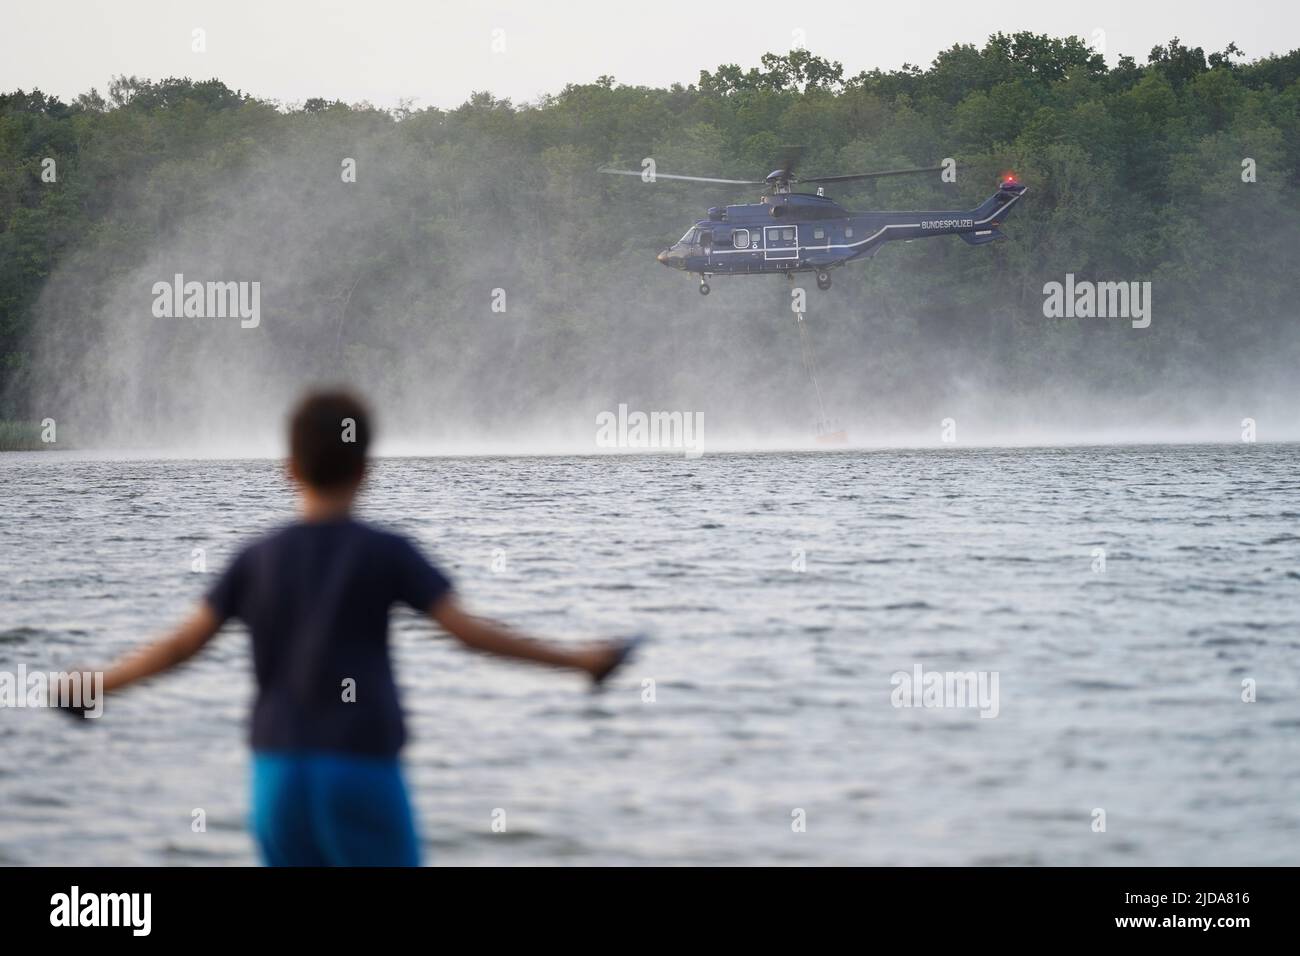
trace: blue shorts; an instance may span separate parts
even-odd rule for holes
[[[398,760],[338,753],[285,751],[254,751],[252,769],[252,829],[267,866],[419,866],[419,846],[407,793]]]

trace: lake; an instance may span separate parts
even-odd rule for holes
[[[378,459],[364,495],[361,516],[411,536],[450,574],[468,607],[541,636],[567,641],[644,631],[653,638],[639,658],[599,694],[577,678],[471,656],[408,611],[394,614],[395,657],[412,739],[404,755],[429,864],[1300,864],[1300,444],[1219,445],[966,448],[737,454]],[[171,460],[41,451],[0,455],[0,672],[100,664],[178,621],[246,540],[292,518],[293,500],[278,460]],[[250,864],[245,721],[252,693],[246,635],[231,625],[188,668],[110,699],[101,720],[78,725],[41,710],[0,710],[0,864]]]

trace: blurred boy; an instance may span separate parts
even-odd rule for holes
[[[356,521],[350,512],[366,471],[371,425],[366,408],[348,393],[330,392],[308,395],[291,415],[288,471],[299,495],[301,519],[249,545],[232,562],[191,617],[166,638],[145,647],[111,668],[103,678],[106,693],[176,666],[198,652],[231,617],[241,619],[250,630],[257,692],[252,718],[253,830],[268,865],[418,865],[419,847],[398,756],[406,735],[387,647],[389,608],[399,601],[428,616],[467,646],[496,655],[581,671],[601,682],[627,657],[631,644],[601,644],[572,649],[530,641],[462,610],[446,577],[405,538]]]

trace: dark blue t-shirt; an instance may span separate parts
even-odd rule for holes
[[[257,750],[324,750],[384,756],[395,755],[405,741],[405,730],[387,648],[389,607],[399,601],[425,614],[451,589],[448,579],[422,556],[408,540],[348,518],[329,522],[293,524],[254,543],[237,556],[206,597],[208,603],[222,621],[237,617],[250,628],[258,692],[251,725],[251,744]],[[354,692],[345,698],[349,678]]]

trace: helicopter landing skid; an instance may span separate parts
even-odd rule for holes
[[[831,289],[832,281],[830,272],[825,269],[816,269],[816,282],[818,289],[825,291]],[[711,290],[708,280],[713,277],[715,273],[699,273],[699,291],[701,295],[708,295]],[[784,275],[791,284],[795,281],[796,275],[795,271],[784,271]]]
[[[826,291],[830,289],[832,284],[832,279],[829,271],[824,269],[816,269],[816,284],[819,290]],[[785,274],[788,281],[792,283],[795,281],[795,273],[788,270]]]

